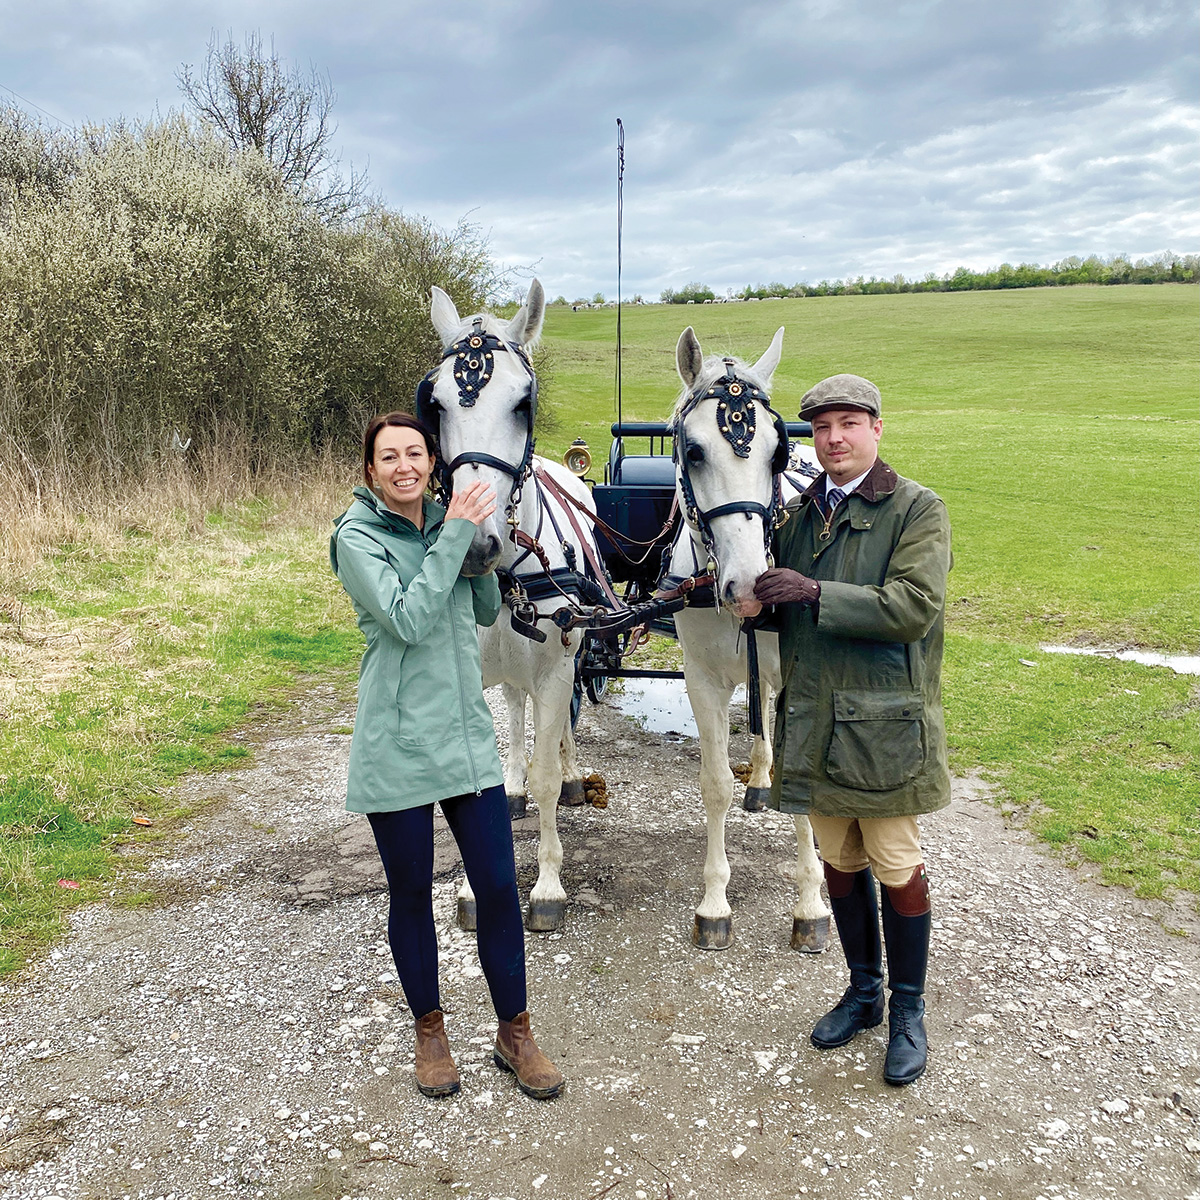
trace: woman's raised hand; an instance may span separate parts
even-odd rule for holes
[[[446,520],[457,518],[465,519],[478,526],[496,511],[496,493],[484,480],[475,480],[462,491],[455,490],[446,511]]]

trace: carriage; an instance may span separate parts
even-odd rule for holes
[[[673,426],[667,421],[618,421],[611,424],[612,439],[602,482],[588,478],[593,462],[587,442],[578,437],[563,456],[563,465],[590,486],[595,507],[597,540],[603,562],[613,581],[622,586],[622,598],[632,609],[650,602],[667,569],[665,559],[676,536],[680,519],[676,496],[676,473],[672,454]],[[587,631],[578,657],[571,720],[577,719],[583,694],[595,704],[604,696],[609,678],[683,678],[683,672],[626,665],[624,659],[629,643],[629,632],[614,634],[595,629]],[[668,604],[645,623],[654,632],[674,638],[677,630]],[[789,439],[812,438],[810,422],[785,422]],[[625,441],[645,439],[646,452],[630,452]]]

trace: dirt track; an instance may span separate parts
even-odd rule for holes
[[[349,715],[321,691],[310,696],[288,728],[257,731],[255,766],[187,784],[193,795],[221,798],[150,871],[160,903],[140,909],[87,908],[56,952],[0,991],[0,1194],[12,1200],[136,1197],[511,1197],[572,1200],[708,1197],[1187,1198],[1200,1198],[1200,948],[1194,903],[1150,904],[1090,883],[1032,847],[964,782],[951,808],[925,822],[936,917],[929,997],[930,1071],[899,1092],[881,1083],[882,1032],[862,1035],[843,1052],[817,1053],[806,1032],[844,987],[841,952],[806,958],[789,951],[792,823],[773,814],[730,813],[728,831],[737,942],[724,954],[696,952],[688,941],[704,846],[695,743],[644,734],[613,710],[584,708],[580,760],[605,773],[611,805],[561,814],[569,920],[560,934],[528,937],[533,1028],[570,1079],[567,1094],[551,1104],[526,1100],[489,1061],[493,1024],[470,938],[452,925],[458,864],[444,829],[439,834],[437,903],[447,1024],[465,1081],[453,1101],[425,1102],[411,1084],[410,1024],[386,950],[383,883],[365,822],[341,811]],[[523,890],[534,879],[536,823],[516,827]]]

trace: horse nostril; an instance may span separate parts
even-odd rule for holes
[[[499,538],[494,535],[489,535],[487,539],[487,553],[489,558],[499,555],[501,544]]]
[[[722,595],[725,602],[733,604],[736,600],[733,584],[727,582],[722,590]]]

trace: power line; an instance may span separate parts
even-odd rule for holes
[[[69,129],[73,127],[70,124],[21,95],[6,85],[0,84],[0,88],[18,99],[56,122],[63,127]]]

